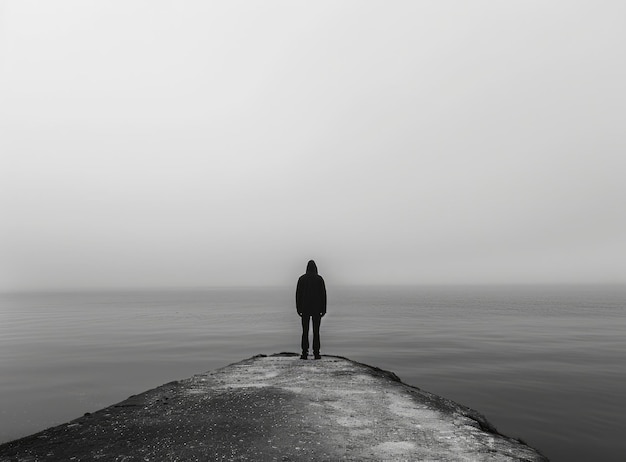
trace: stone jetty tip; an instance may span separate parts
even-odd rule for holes
[[[321,360],[301,360],[295,353],[281,353],[269,356],[261,355],[180,381],[172,382],[131,397],[124,401],[66,423],[0,446],[0,461],[98,460],[103,461],[335,461],[421,460],[454,461],[547,461],[545,457],[521,441],[502,435],[479,413],[454,402],[403,383],[393,373],[337,356],[323,356]]]

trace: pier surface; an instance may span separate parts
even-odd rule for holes
[[[520,441],[501,435],[477,412],[449,400],[402,383],[393,373],[336,356],[323,356],[321,360],[300,360],[296,354],[282,353],[270,356],[257,356],[226,367],[167,384],[131,397],[120,403],[24,438],[0,445],[0,461],[96,460],[105,461],[274,461],[398,460],[461,461],[546,461],[545,457]]]

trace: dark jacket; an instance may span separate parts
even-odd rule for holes
[[[317,267],[314,261],[310,260],[307,265],[306,273],[300,276],[297,284],[296,297],[296,306],[298,314],[315,315],[322,315],[326,313],[327,298],[324,280],[318,273]]]

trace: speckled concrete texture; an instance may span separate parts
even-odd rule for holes
[[[301,360],[292,352],[269,356],[260,355],[226,367],[162,386],[70,422],[0,446],[0,461],[96,460],[107,461],[322,461],[418,460],[439,461],[543,461],[547,459],[523,443],[499,434],[478,412],[403,383],[392,373],[336,356],[323,356],[321,360]]]

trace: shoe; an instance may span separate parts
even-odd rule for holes
[[[300,359],[306,360],[308,357],[308,355],[306,354],[302,354],[300,357]]]
[[[321,355],[319,354],[315,354],[314,357],[314,359],[318,360],[321,359]]]

